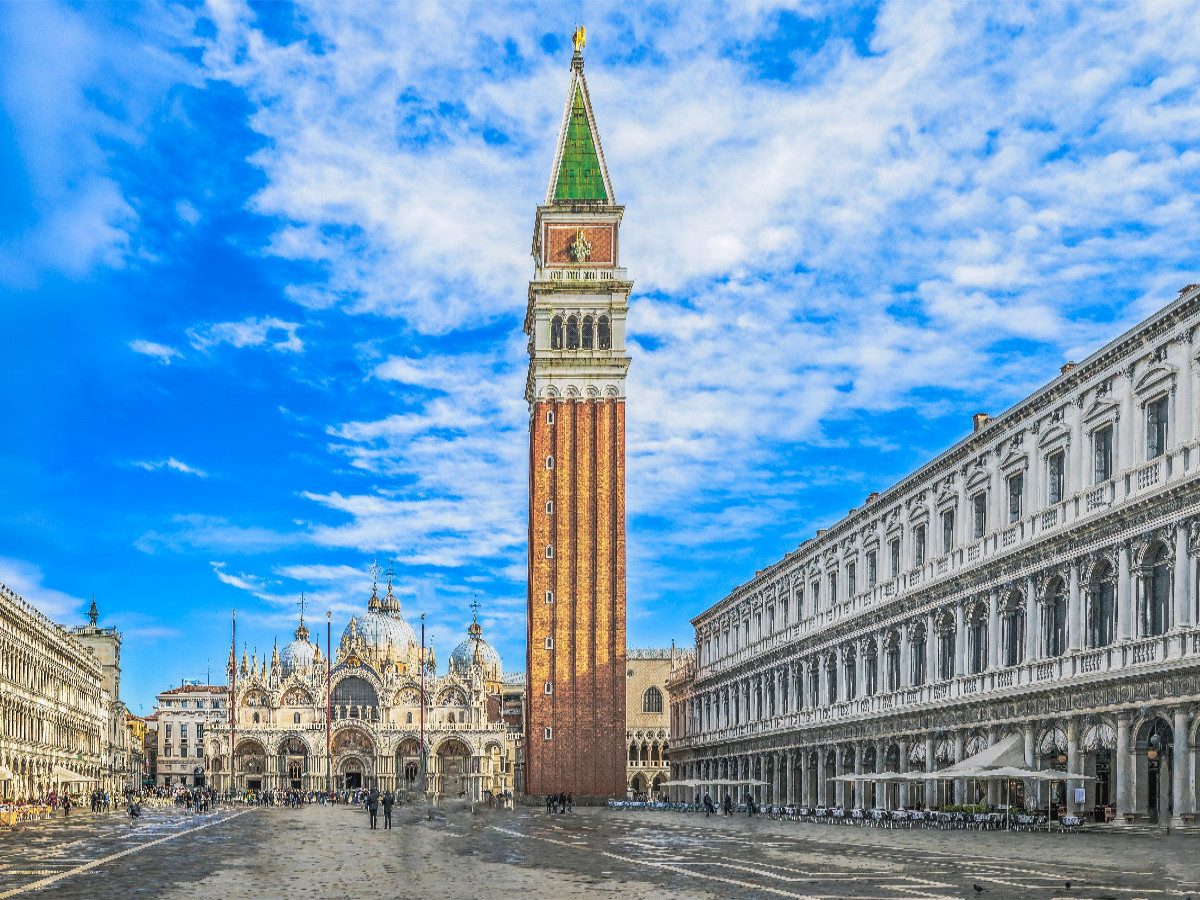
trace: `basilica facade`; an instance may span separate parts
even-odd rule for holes
[[[389,583],[382,599],[374,589],[364,612],[352,617],[335,646],[323,654],[302,618],[292,641],[267,660],[243,654],[239,665],[231,652],[228,672],[232,714],[205,731],[207,781],[219,790],[340,790],[370,787],[476,800],[512,790],[518,732],[504,724],[500,702],[502,677],[500,656],[482,636],[482,627],[473,620],[465,640],[451,654],[446,672],[439,675],[432,647],[424,649],[412,627],[401,617],[401,607]]]
[[[1120,821],[1186,824],[1195,818],[1200,707],[1200,457],[1196,335],[1200,325],[1200,286],[1190,285],[1169,305],[996,418],[976,414],[971,435],[765,569],[694,619],[696,658],[676,665],[671,675],[671,781],[717,779],[754,791],[760,803],[855,807],[940,806],[1005,799]],[[988,782],[938,778],[938,771],[1001,743],[1023,756],[1024,768],[1086,774],[1087,780]]]

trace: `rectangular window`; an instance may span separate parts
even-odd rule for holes
[[[878,569],[877,551],[873,550],[868,552],[867,557],[867,585],[868,589],[874,588],[877,583]]]
[[[172,735],[172,728],[173,728],[172,724],[168,723],[165,726],[165,738],[170,739]]]
[[[204,727],[203,723],[198,723],[196,727],[196,738],[197,742],[203,741],[203,731]]]
[[[546,514],[554,514],[554,505],[553,501],[546,501]]]
[[[211,700],[211,709],[219,709],[221,706],[221,700]]]
[[[553,591],[545,591],[545,603],[550,604],[554,603],[554,596]]]
[[[547,456],[545,462],[545,468],[548,470],[552,470],[554,467],[554,460],[552,456]]]
[[[188,736],[188,727],[186,723],[180,725],[180,738],[185,740]]]
[[[895,577],[899,574],[901,566],[900,559],[900,539],[896,538],[890,543],[891,567],[891,576]]]
[[[1095,483],[1100,484],[1110,479],[1113,474],[1113,428],[1110,424],[1095,430],[1093,434],[1094,470]]]
[[[554,645],[554,641],[552,637],[546,637],[544,643],[545,649],[549,650],[553,649]]]
[[[172,744],[168,743],[164,745],[164,757],[171,757],[173,754],[173,749]]]
[[[548,410],[546,416],[546,420],[547,424],[554,424],[554,414],[553,410]]]
[[[188,755],[188,743],[185,741],[181,741],[180,748],[180,757],[186,758]]]
[[[544,693],[547,695],[551,695],[553,692],[553,686],[552,682],[548,681],[544,685]]]
[[[853,562],[847,565],[847,592],[849,597],[855,596],[856,592],[856,566]]]
[[[544,727],[544,740],[552,740],[552,727]]]
[[[986,532],[986,491],[975,494],[972,498],[973,524],[973,539],[978,539],[984,536]]]
[[[1168,405],[1168,397],[1165,395],[1146,404],[1147,454],[1147,459],[1153,459],[1165,454],[1167,447]]]
[[[942,553],[948,553],[954,548],[954,510],[949,510],[942,513],[941,519],[942,525]]]
[[[1065,495],[1065,451],[1057,451],[1049,456],[1047,462],[1048,490],[1048,504],[1054,505],[1062,501]]]
[[[820,586],[819,582],[813,582],[811,589],[813,603],[812,606],[812,611],[815,613],[820,609]]]
[[[1023,473],[1017,473],[1007,478],[1008,494],[1008,523],[1014,523],[1020,520],[1022,513]]]
[[[187,708],[188,704],[188,701],[184,700],[180,703],[181,708]]]
[[[837,589],[838,585],[837,580],[837,573],[836,572],[829,574],[829,596],[831,605],[835,605],[838,601],[838,593]]]
[[[919,567],[924,565],[926,552],[926,529],[924,525],[919,525],[914,530],[914,566]]]

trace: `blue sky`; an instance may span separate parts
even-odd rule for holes
[[[335,634],[370,593],[369,564],[392,562],[407,617],[424,612],[441,659],[463,636],[476,593],[485,629],[513,672],[523,667],[526,486],[525,336],[521,335],[534,208],[544,193],[569,78],[570,32],[577,19],[588,25],[587,74],[617,200],[626,205],[622,250],[632,278],[628,428],[629,645],[690,642],[689,617],[969,431],[971,412],[1001,410],[1171,298],[1195,276],[1200,180],[1200,11],[1194,3],[1116,4],[370,4],[188,5],[0,4],[0,338],[6,387],[0,396],[0,579],[61,621],[80,621],[91,596],[125,636],[125,697],[135,711],[182,678],[223,677],[230,609],[239,609],[239,638],[261,654],[289,639],[302,589],[317,621],[333,610]]]

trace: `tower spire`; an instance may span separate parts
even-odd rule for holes
[[[571,64],[572,75],[546,199],[546,205],[584,203],[616,203],[607,169],[583,71],[584,65],[581,50],[585,43],[585,29],[579,25],[572,37],[575,48]]]

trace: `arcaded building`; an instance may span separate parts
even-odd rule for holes
[[[627,651],[626,694],[627,793],[634,797],[643,795],[656,798],[664,793],[669,779],[669,712],[666,683],[672,668],[672,649],[631,649]]]
[[[676,667],[671,677],[671,779],[724,778],[752,783],[760,802],[836,806],[931,806],[1002,799],[1003,790],[1030,804],[1180,824],[1196,812],[1197,734],[1200,727],[1200,641],[1197,562],[1200,557],[1200,464],[1196,339],[1200,318],[1200,286],[1188,285],[1173,302],[999,416],[977,415],[971,435],[770,566],[693,619],[697,661]],[[938,780],[938,771],[1000,741],[1022,747],[1025,766],[1087,774],[1094,780],[1033,785]],[[839,775],[925,772],[927,779],[875,787],[867,781],[834,781]]]
[[[625,737],[626,668],[625,439],[625,377],[630,361],[625,352],[625,323],[631,283],[620,266],[618,234],[624,207],[617,205],[607,171],[583,71],[582,35],[577,31],[568,96],[545,202],[537,208],[533,244],[535,266],[524,325],[530,355],[526,391],[530,420],[527,629],[526,793],[570,792],[580,797],[622,797],[626,790]]]

